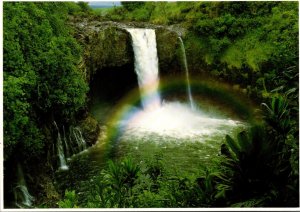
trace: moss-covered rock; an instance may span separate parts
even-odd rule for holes
[[[171,74],[180,70],[180,50],[178,34],[165,28],[157,28],[156,31],[157,49],[159,61],[160,74],[162,75],[167,74]]]
[[[85,140],[89,146],[90,146],[95,143],[96,143],[98,137],[99,131],[99,125],[97,121],[92,117],[91,116],[87,116],[86,118],[80,121],[79,126],[83,133]]]
[[[52,179],[48,176],[44,174],[38,176],[36,181],[39,182],[36,186],[38,190],[34,192],[37,194],[38,194],[37,202],[34,203],[39,207],[46,207],[50,208],[57,207],[57,203],[61,198],[61,196],[56,189]]]
[[[80,67],[85,74],[87,81],[90,81],[94,74],[98,71],[113,67],[120,67],[134,63],[134,57],[130,35],[126,30],[126,28],[146,28],[155,29],[156,33],[157,47],[159,62],[159,66],[161,74],[172,73],[175,71],[180,69],[180,63],[178,59],[178,53],[180,48],[179,43],[178,36],[183,34],[181,29],[157,25],[153,25],[146,23],[127,23],[127,24],[108,21],[109,22],[85,21],[77,23],[73,23],[75,29],[75,36],[84,48],[83,57],[80,63]]]
[[[119,67],[128,63],[132,63],[132,50],[130,47],[130,39],[128,33],[124,32],[125,31],[115,27],[108,27],[106,29],[94,34],[91,40],[89,47],[90,56],[87,61],[87,64],[92,74],[98,69],[102,69],[106,67]]]
[[[133,52],[131,46],[131,41],[130,36],[125,29],[122,28],[115,23],[111,22],[107,22],[103,23],[99,22],[91,22],[89,23],[84,23],[76,24],[76,31],[75,36],[83,47],[83,57],[80,63],[80,68],[85,74],[87,81],[90,81],[91,77],[98,71],[100,71],[105,68],[114,67],[120,67],[127,64],[133,63]]]

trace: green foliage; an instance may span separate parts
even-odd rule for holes
[[[271,160],[273,153],[270,144],[266,139],[264,129],[259,126],[252,127],[249,135],[244,131],[238,134],[237,140],[233,140],[230,136],[226,135],[226,142],[227,146],[222,146],[222,152],[224,159],[221,163],[222,166],[221,171],[222,175],[218,176],[221,181],[216,188],[228,199],[234,202],[238,200],[244,200],[262,195],[272,187],[272,177]]]
[[[294,92],[299,89],[297,88],[290,89],[282,95],[278,94],[273,96],[269,104],[263,103],[263,105],[266,109],[265,114],[265,118],[269,126],[268,133],[273,142],[273,149],[276,153],[276,157],[273,158],[273,164],[275,176],[277,176],[279,181],[286,186],[285,189],[281,188],[285,194],[278,197],[291,204],[296,206],[299,196],[299,192],[296,188],[300,187],[299,186],[299,120],[294,118],[293,116],[299,116],[299,108],[295,109],[294,105],[298,105],[298,92]]]
[[[294,64],[294,59],[298,54],[298,50],[296,49],[298,36],[294,33],[298,32],[296,5],[292,6],[295,3],[264,3],[254,2],[256,3],[245,2],[235,3],[223,2],[218,4],[213,4],[206,3],[206,9],[200,17],[198,18],[194,27],[200,37],[205,36],[209,47],[207,53],[216,60],[226,64],[229,69],[236,68],[241,69],[248,68],[254,71],[261,71],[263,66],[267,64],[273,68],[278,68]],[[287,45],[291,47],[288,58],[282,60],[278,54],[288,55],[282,52],[288,51]],[[268,7],[273,9],[267,9],[262,13],[261,5],[266,8]],[[285,36],[279,32],[284,29]],[[283,42],[279,44],[277,41],[279,39]],[[283,18],[282,13],[287,13]],[[281,10],[281,14],[277,13]],[[243,12],[242,8],[245,8]],[[271,27],[270,23],[273,23]]]
[[[273,73],[277,76],[282,76],[282,71],[292,66],[298,66],[298,2],[142,2],[124,3],[124,7],[119,7],[108,13],[106,17],[111,20],[126,21],[140,21],[166,25],[175,24],[188,30],[188,32],[184,37],[186,45],[188,63],[191,71],[202,71],[220,78],[224,78],[250,87],[248,94],[259,93],[262,87],[256,83],[258,79],[265,79],[266,87],[272,90],[277,86],[270,80],[268,75]],[[130,9],[123,9],[127,3]]]
[[[125,1],[127,2],[121,2],[122,6],[127,10],[129,11],[133,11],[134,10],[142,7],[145,3],[146,2],[137,2],[131,1],[133,2],[129,1]]]
[[[91,193],[88,199],[88,202],[83,205],[85,207],[106,207],[137,207],[141,208],[150,207],[186,207],[207,206],[207,202],[203,203],[206,194],[210,192],[208,187],[203,188],[203,191],[199,189],[199,184],[194,180],[186,177],[172,176],[173,177],[161,175],[163,172],[162,167],[158,168],[160,166],[158,161],[151,164],[152,162],[142,165],[134,163],[131,159],[126,158],[120,162],[115,162],[109,161],[107,167],[96,180],[95,188]],[[201,198],[197,196],[201,194]],[[209,178],[206,182],[210,180]]]
[[[291,129],[291,124],[289,115],[290,111],[288,108],[288,102],[286,98],[282,96],[278,96],[272,98],[270,105],[265,104],[267,103],[262,103],[262,104],[266,109],[266,118],[265,118],[269,125],[275,129],[278,132],[285,137],[289,132]]]
[[[203,207],[208,207],[211,205],[215,205],[216,201],[216,197],[217,195],[215,187],[216,187],[215,182],[215,177],[219,174],[214,171],[215,170],[209,169],[207,169],[204,176],[197,178],[197,185],[194,189],[198,202],[199,203],[195,205],[199,205]]]
[[[133,20],[140,21],[145,21],[149,20],[149,18],[151,15],[151,9],[150,7],[150,11],[148,7],[143,7],[143,8],[136,10],[133,11],[128,18]]]
[[[254,71],[259,71],[261,66],[264,62],[268,61],[271,55],[275,51],[274,47],[269,43],[261,42],[261,38],[258,37],[256,32],[255,34],[249,34],[241,39],[237,41],[227,49],[221,59],[221,63],[226,63],[230,68],[234,67],[240,69],[244,66],[248,66],[250,68]]]
[[[66,190],[65,192],[65,196],[64,200],[59,201],[58,204],[59,208],[78,208],[77,203],[78,201],[74,190],[72,191],[70,191]]]
[[[80,207],[102,208],[129,207],[143,208],[178,207],[256,207],[291,205],[296,205],[297,178],[289,179],[291,175],[291,169],[282,169],[287,165],[282,156],[275,147],[277,142],[265,132],[265,128],[261,126],[253,126],[248,134],[244,131],[238,134],[236,140],[226,135],[226,143],[221,146],[221,156],[217,157],[214,164],[198,177],[170,175],[164,170],[168,164],[162,164],[159,154],[155,160],[137,164],[130,159],[126,158],[119,162],[115,162],[109,161],[106,167],[94,183],[92,191],[88,195],[87,201],[82,203]]]
[[[97,188],[95,193],[90,197],[88,205],[90,207],[132,207],[132,203],[133,199],[132,192],[133,187],[137,184],[137,180],[140,174],[140,167],[133,163],[130,158],[127,158],[122,161],[118,163],[115,163],[111,161],[108,161],[108,165],[107,169],[102,171],[101,176],[97,180]]]
[[[260,126],[253,126],[248,135],[245,131],[238,133],[236,141],[227,135],[226,138],[226,146],[224,143],[221,148],[222,158],[218,175],[216,175],[218,183],[216,187],[218,194],[215,196],[219,199],[224,200],[233,207],[254,207],[286,205],[295,205],[297,201],[297,192],[291,188],[299,187],[299,182],[295,179],[299,176],[297,171],[292,168],[297,159],[291,160],[291,149],[298,149],[296,141],[290,133],[291,127],[289,123],[289,117],[288,104],[281,96],[273,98],[271,105],[264,104],[268,109],[268,114],[266,119],[273,129],[270,131]]]
[[[131,159],[125,159],[125,160],[120,163],[121,164],[116,164],[111,161],[108,162],[108,172],[106,173],[102,173],[104,174],[104,178],[109,185],[113,188],[120,191],[122,190],[124,186],[127,188],[132,188],[133,184],[134,185],[139,173],[139,167],[134,164],[133,163]]]
[[[89,6],[87,2],[80,1],[77,3],[79,7],[80,7],[83,12],[86,12],[91,10],[91,8]]]
[[[9,90],[9,95],[4,95],[4,104],[8,105],[8,106],[4,108],[4,112],[6,116],[12,122],[4,122],[4,129],[11,129],[12,134],[10,134],[10,137],[7,137],[7,145],[5,146],[5,150],[9,156],[13,150],[13,148],[18,142],[17,138],[24,137],[23,134],[24,131],[17,129],[25,129],[29,121],[27,116],[28,112],[29,104],[25,101],[20,101],[24,98],[25,94],[21,88],[27,83],[24,79],[11,76],[8,80],[4,81],[4,90]],[[9,106],[7,103],[10,102]]]
[[[4,2],[4,32],[3,36],[4,40],[3,44],[4,72],[4,129],[5,159],[7,159],[16,151],[20,153],[19,157],[29,158],[41,154],[44,146],[44,135],[41,129],[41,125],[47,124],[44,120],[71,120],[74,115],[85,103],[85,95],[87,91],[87,86],[81,73],[77,68],[77,64],[80,57],[81,51],[80,47],[70,33],[70,28],[66,26],[67,17],[69,12],[73,13],[78,10],[76,4],[59,2],[39,3],[28,2],[24,3],[18,2]]]

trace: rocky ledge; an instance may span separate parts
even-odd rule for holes
[[[134,59],[130,35],[126,30],[128,28],[144,28],[155,29],[156,33],[157,47],[159,62],[160,73],[162,74],[176,72],[179,68],[180,47],[178,37],[185,35],[185,30],[179,26],[163,26],[144,23],[137,23],[133,22],[129,23],[120,23],[109,21],[104,22],[84,20],[80,22],[72,23],[75,30],[75,37],[84,48],[84,53],[80,65],[80,67],[85,74],[87,81],[90,81],[95,73],[104,69],[125,66],[133,63]]]

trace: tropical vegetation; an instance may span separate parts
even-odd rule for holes
[[[162,162],[157,155],[154,160],[141,164],[128,157],[118,160],[112,157],[108,159],[103,169],[92,180],[86,193],[80,194],[72,187],[59,191],[56,200],[36,207],[78,208],[82,207],[97,208],[113,208],[136,207],[140,208],[163,207],[299,207],[299,83],[298,2],[289,1],[247,2],[198,2],[122,2],[122,6],[104,10],[92,10],[87,3],[57,2],[3,2],[3,58],[4,172],[8,177],[13,175],[16,161],[21,161],[28,172],[47,165],[45,173],[51,173],[53,159],[49,155],[54,148],[57,134],[53,125],[54,121],[66,129],[79,123],[87,109],[88,100],[87,96],[89,87],[88,82],[79,66],[84,54],[83,47],[75,38],[75,33],[70,22],[72,18],[102,21],[133,22],[145,22],[159,25],[179,27],[187,29],[182,36],[186,45],[187,56],[192,75],[205,75],[228,83],[237,84],[246,91],[246,95],[259,105],[258,109],[263,116],[261,120],[252,122],[250,130],[240,132],[234,137],[227,135],[219,148],[220,153],[212,162],[210,167],[203,169],[198,176],[168,175],[168,164]],[[6,177],[5,193],[10,193],[14,184]]]

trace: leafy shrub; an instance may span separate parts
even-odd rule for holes
[[[266,109],[266,114],[265,118],[269,125],[276,131],[285,138],[291,129],[291,124],[289,115],[290,111],[288,108],[288,103],[286,98],[282,96],[278,96],[272,98],[270,106],[265,103],[261,103]]]
[[[298,172],[293,171],[290,159],[291,153],[291,144],[286,143],[286,138],[288,131],[283,131],[278,122],[283,123],[285,130],[286,117],[283,117],[289,113],[285,111],[286,106],[282,99],[275,98],[278,100],[273,99],[271,109],[269,106],[270,119],[272,124],[275,128],[276,133],[268,133],[267,129],[259,126],[252,127],[249,135],[244,131],[238,134],[237,140],[233,140],[230,136],[226,135],[226,146],[224,143],[221,150],[222,156],[219,173],[216,188],[219,194],[215,196],[224,199],[229,204],[235,207],[253,207],[272,206],[297,205],[297,192],[291,188],[296,188],[299,183],[296,179]],[[296,142],[292,138],[290,142]],[[297,148],[294,143],[293,148]]]
[[[115,163],[111,161],[108,162],[107,168],[101,172],[101,175],[97,178],[96,191],[92,193],[89,199],[88,207],[133,207],[132,202],[134,199],[132,192],[133,187],[137,184],[137,181],[140,174],[140,167],[133,163],[130,158],[125,158],[123,161]]]
[[[66,190],[65,193],[65,195],[64,200],[59,201],[58,204],[59,208],[78,208],[77,203],[78,202],[75,191],[70,191]]]
[[[227,135],[226,138],[226,146],[223,145],[223,149],[222,153],[224,156],[224,160],[220,163],[223,166],[220,177],[222,181],[217,187],[220,191],[224,193],[224,197],[235,200],[240,199],[245,200],[262,195],[273,185],[270,185],[272,177],[271,159],[273,154],[272,150],[264,132],[264,129],[258,126],[254,126],[249,135],[244,131],[238,134],[236,141]]]

